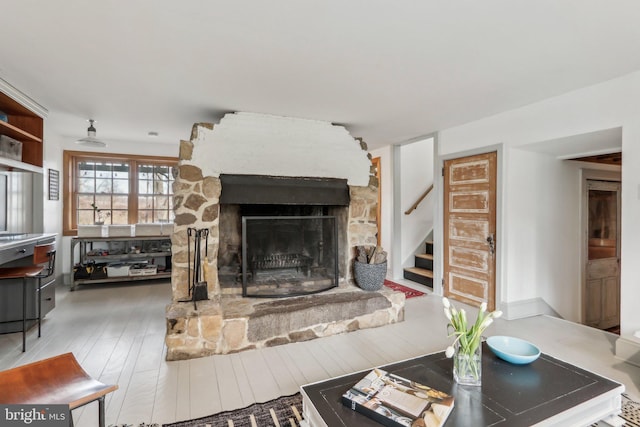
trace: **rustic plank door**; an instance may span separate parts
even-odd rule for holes
[[[483,154],[444,161],[444,262],[443,287],[445,296],[477,307],[483,302],[487,302],[489,310],[495,309],[495,261],[496,239],[496,182],[497,152]]]
[[[588,223],[588,259],[586,267],[586,279],[583,306],[583,318],[586,325],[602,329],[614,327],[620,325],[620,226],[621,186],[619,182],[592,181],[590,179],[587,183]]]

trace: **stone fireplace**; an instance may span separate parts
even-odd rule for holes
[[[376,245],[377,180],[366,145],[350,136],[343,127],[324,122],[248,113],[226,114],[218,125],[194,124],[190,141],[181,141],[178,171],[174,186],[175,224],[172,240],[172,302],[167,308],[167,360],[173,360],[227,353],[303,340],[401,321],[404,313],[404,294],[391,291],[365,292],[353,285],[351,268],[355,245]],[[208,299],[190,303],[189,262],[194,255],[189,253],[187,228],[208,229],[209,237],[202,267]]]

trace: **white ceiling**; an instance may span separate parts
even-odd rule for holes
[[[640,70],[640,2],[636,0],[454,0],[387,1],[371,0],[266,1],[160,0],[3,0],[0,9],[0,76],[50,110],[49,130],[73,140],[86,135],[86,118],[97,119],[98,136],[106,140],[149,142],[148,131],[158,131],[157,143],[173,143],[189,137],[193,122],[217,122],[226,111],[248,111],[323,120],[345,125],[354,136],[363,137],[371,148],[397,143]]]

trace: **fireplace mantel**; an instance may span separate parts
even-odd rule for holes
[[[326,205],[349,206],[349,191],[346,179],[330,178],[270,176],[256,175],[236,175],[222,174],[219,179],[223,190],[220,197],[220,204],[274,204],[297,205]]]

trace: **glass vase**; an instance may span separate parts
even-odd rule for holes
[[[480,386],[481,384],[482,370],[482,345],[480,344],[473,349],[464,348],[458,343],[456,343],[453,359],[453,375],[456,382],[461,385]]]

